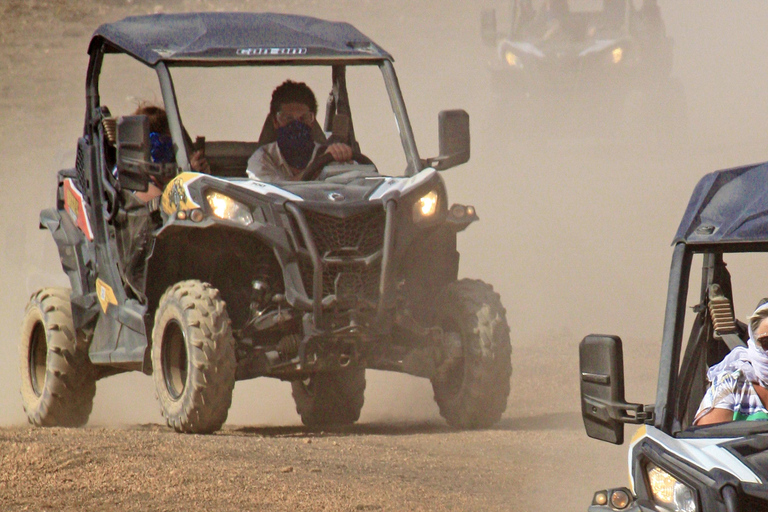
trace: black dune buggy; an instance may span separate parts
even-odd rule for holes
[[[542,125],[551,133],[561,130],[572,133],[584,132],[629,134],[644,130],[661,131],[663,135],[679,136],[686,123],[686,103],[682,86],[671,74],[673,59],[673,42],[667,32],[656,0],[569,0],[565,11],[556,16],[546,9],[544,0],[508,0],[508,9],[482,11],[481,31],[484,44],[493,50],[488,60],[496,114],[501,113],[504,121],[519,131]]]
[[[492,287],[478,280],[458,279],[457,234],[478,218],[473,207],[449,203],[440,171],[469,160],[469,118],[463,110],[442,111],[439,117],[440,157],[423,159],[419,156],[390,55],[350,25],[297,16],[245,13],[193,13],[134,17],[100,26],[92,37],[86,87],[87,108],[83,135],[78,141],[75,168],[59,171],[56,207],[42,211],[39,223],[53,234],[72,289],[43,289],[33,295],[26,310],[20,349],[23,405],[31,423],[43,426],[78,426],[87,423],[98,379],[134,369],[153,376],[163,416],[177,432],[215,432],[226,421],[235,381],[267,375],[291,382],[298,413],[308,426],[352,424],[363,407],[366,368],[402,372],[431,379],[441,414],[453,427],[484,428],[501,419],[510,389],[511,347],[505,311]],[[317,158],[300,181],[269,184],[247,177],[247,157],[276,136],[268,117],[258,141],[203,140],[211,174],[192,173],[189,155],[201,144],[192,140],[181,115],[176,76],[192,72],[249,72],[276,66],[292,73],[310,67],[323,74],[330,90],[322,128],[317,122],[312,134],[318,142],[341,141],[355,149],[354,162],[330,166],[328,158]],[[114,54],[127,55],[156,71],[174,145],[174,164],[152,162],[147,117],[130,115],[113,117],[101,101],[99,80],[102,64]],[[371,133],[392,126],[397,147],[386,147],[382,155],[404,154],[405,170],[400,177],[385,173],[360,151],[349,93],[358,69],[369,69],[384,82],[384,104],[390,119],[375,119]],[[159,201],[139,202],[133,192],[147,189],[149,176],[170,179]],[[248,87],[271,91],[275,84],[248,79]]]

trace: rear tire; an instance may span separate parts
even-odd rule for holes
[[[486,428],[498,422],[505,410],[510,389],[511,366],[511,346],[507,321],[499,296],[490,285],[478,280],[463,279],[452,283],[446,287],[438,301],[438,321],[446,335],[456,332],[461,338],[461,356],[447,365],[432,381],[435,399],[442,415],[451,426],[459,428]]]
[[[231,402],[236,372],[235,343],[225,303],[220,297],[218,290],[206,283],[194,280],[180,282],[169,288],[161,298],[155,317],[151,355],[156,394],[164,417],[168,425],[178,432],[191,433],[211,433],[220,429],[226,420]]]
[[[94,367],[88,358],[87,345],[83,339],[78,339],[72,320],[69,288],[45,288],[34,294],[27,305],[22,325],[22,339],[19,347],[22,403],[29,422],[37,426],[79,427],[86,424],[92,409],[97,377]]]
[[[332,372],[315,374],[305,381],[292,381],[292,394],[296,405],[296,409],[301,418],[304,425],[311,427],[340,426],[353,424],[358,420],[364,403],[364,393],[366,384],[364,367]]]

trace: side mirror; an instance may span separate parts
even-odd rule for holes
[[[481,38],[484,45],[489,46],[495,46],[497,42],[498,36],[497,30],[496,11],[492,9],[485,9],[481,11]]]
[[[150,130],[147,116],[140,115],[136,116],[125,116],[118,118],[116,133],[116,163],[118,174],[117,179],[122,189],[140,191],[147,191],[150,176],[154,176],[163,181],[167,181],[176,173],[177,167],[175,162],[161,163],[155,163],[152,158],[152,148],[150,140]]]
[[[653,417],[643,405],[626,403],[624,396],[624,383],[622,342],[619,337],[608,335],[589,335],[581,341],[579,348],[582,415],[587,435],[590,437],[616,444],[624,444],[624,423],[643,423]]]
[[[470,144],[469,115],[466,111],[459,109],[441,111],[438,118],[439,130],[439,149],[440,153],[438,157],[427,159],[426,164],[438,170],[444,170],[467,162],[470,157]]]
[[[150,144],[149,135],[150,131],[148,117],[140,114],[139,116],[125,116],[118,118],[116,133],[116,156],[118,175],[118,181],[123,189],[138,191],[147,191],[149,182],[149,176],[147,172],[147,167],[151,162]]]

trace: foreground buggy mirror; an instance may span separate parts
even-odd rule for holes
[[[117,169],[118,173],[117,178],[122,189],[140,191],[147,191],[150,176],[155,176],[164,181],[173,176],[176,170],[175,162],[163,163],[153,163],[148,116],[138,115],[120,117],[117,122],[116,151]]]
[[[484,9],[481,13],[481,38],[483,43],[487,46],[495,46],[498,38],[497,30],[496,13],[494,9]]]
[[[616,336],[602,335],[589,335],[582,340],[579,347],[582,415],[587,436],[616,444],[622,444],[624,437],[624,423],[643,423],[653,418],[643,405],[625,403],[624,394],[623,354],[621,339]]]
[[[439,147],[440,153],[439,157],[427,159],[426,164],[438,170],[444,170],[464,163],[468,161],[470,156],[470,147],[469,114],[463,110],[448,110],[439,112]]]

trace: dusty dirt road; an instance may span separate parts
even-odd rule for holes
[[[768,94],[765,87],[766,10],[762,1],[745,0],[735,7],[711,0],[660,2],[669,31],[676,40],[675,72],[687,90],[691,131],[687,147],[670,153],[573,137],[523,154],[509,152],[505,133],[488,116],[488,82],[478,28],[481,2],[439,1],[265,0],[261,1],[155,0],[3,0],[0,5],[0,283],[4,296],[0,312],[0,510],[533,510],[584,511],[595,488],[627,484],[625,449],[586,439],[581,423],[578,396],[577,345],[588,332],[615,332],[624,336],[628,399],[647,402],[653,401],[671,238],[689,194],[700,175],[719,168],[765,160]],[[213,436],[181,436],[162,426],[149,378],[128,374],[100,381],[90,427],[77,430],[28,428],[20,406],[16,350],[19,322],[27,296],[41,286],[66,285],[50,235],[36,230],[38,211],[53,204],[55,171],[73,165],[75,141],[82,128],[87,41],[96,25],[132,14],[212,9],[290,12],[350,21],[393,54],[422,154],[436,154],[436,113],[443,108],[465,107],[472,115],[473,155],[470,163],[445,174],[452,201],[475,204],[482,220],[461,236],[462,274],[493,282],[507,307],[513,336],[513,391],[505,418],[492,430],[452,432],[438,416],[428,381],[371,371],[360,424],[340,431],[310,432],[299,426],[287,383],[261,380],[238,383],[228,424]]]

